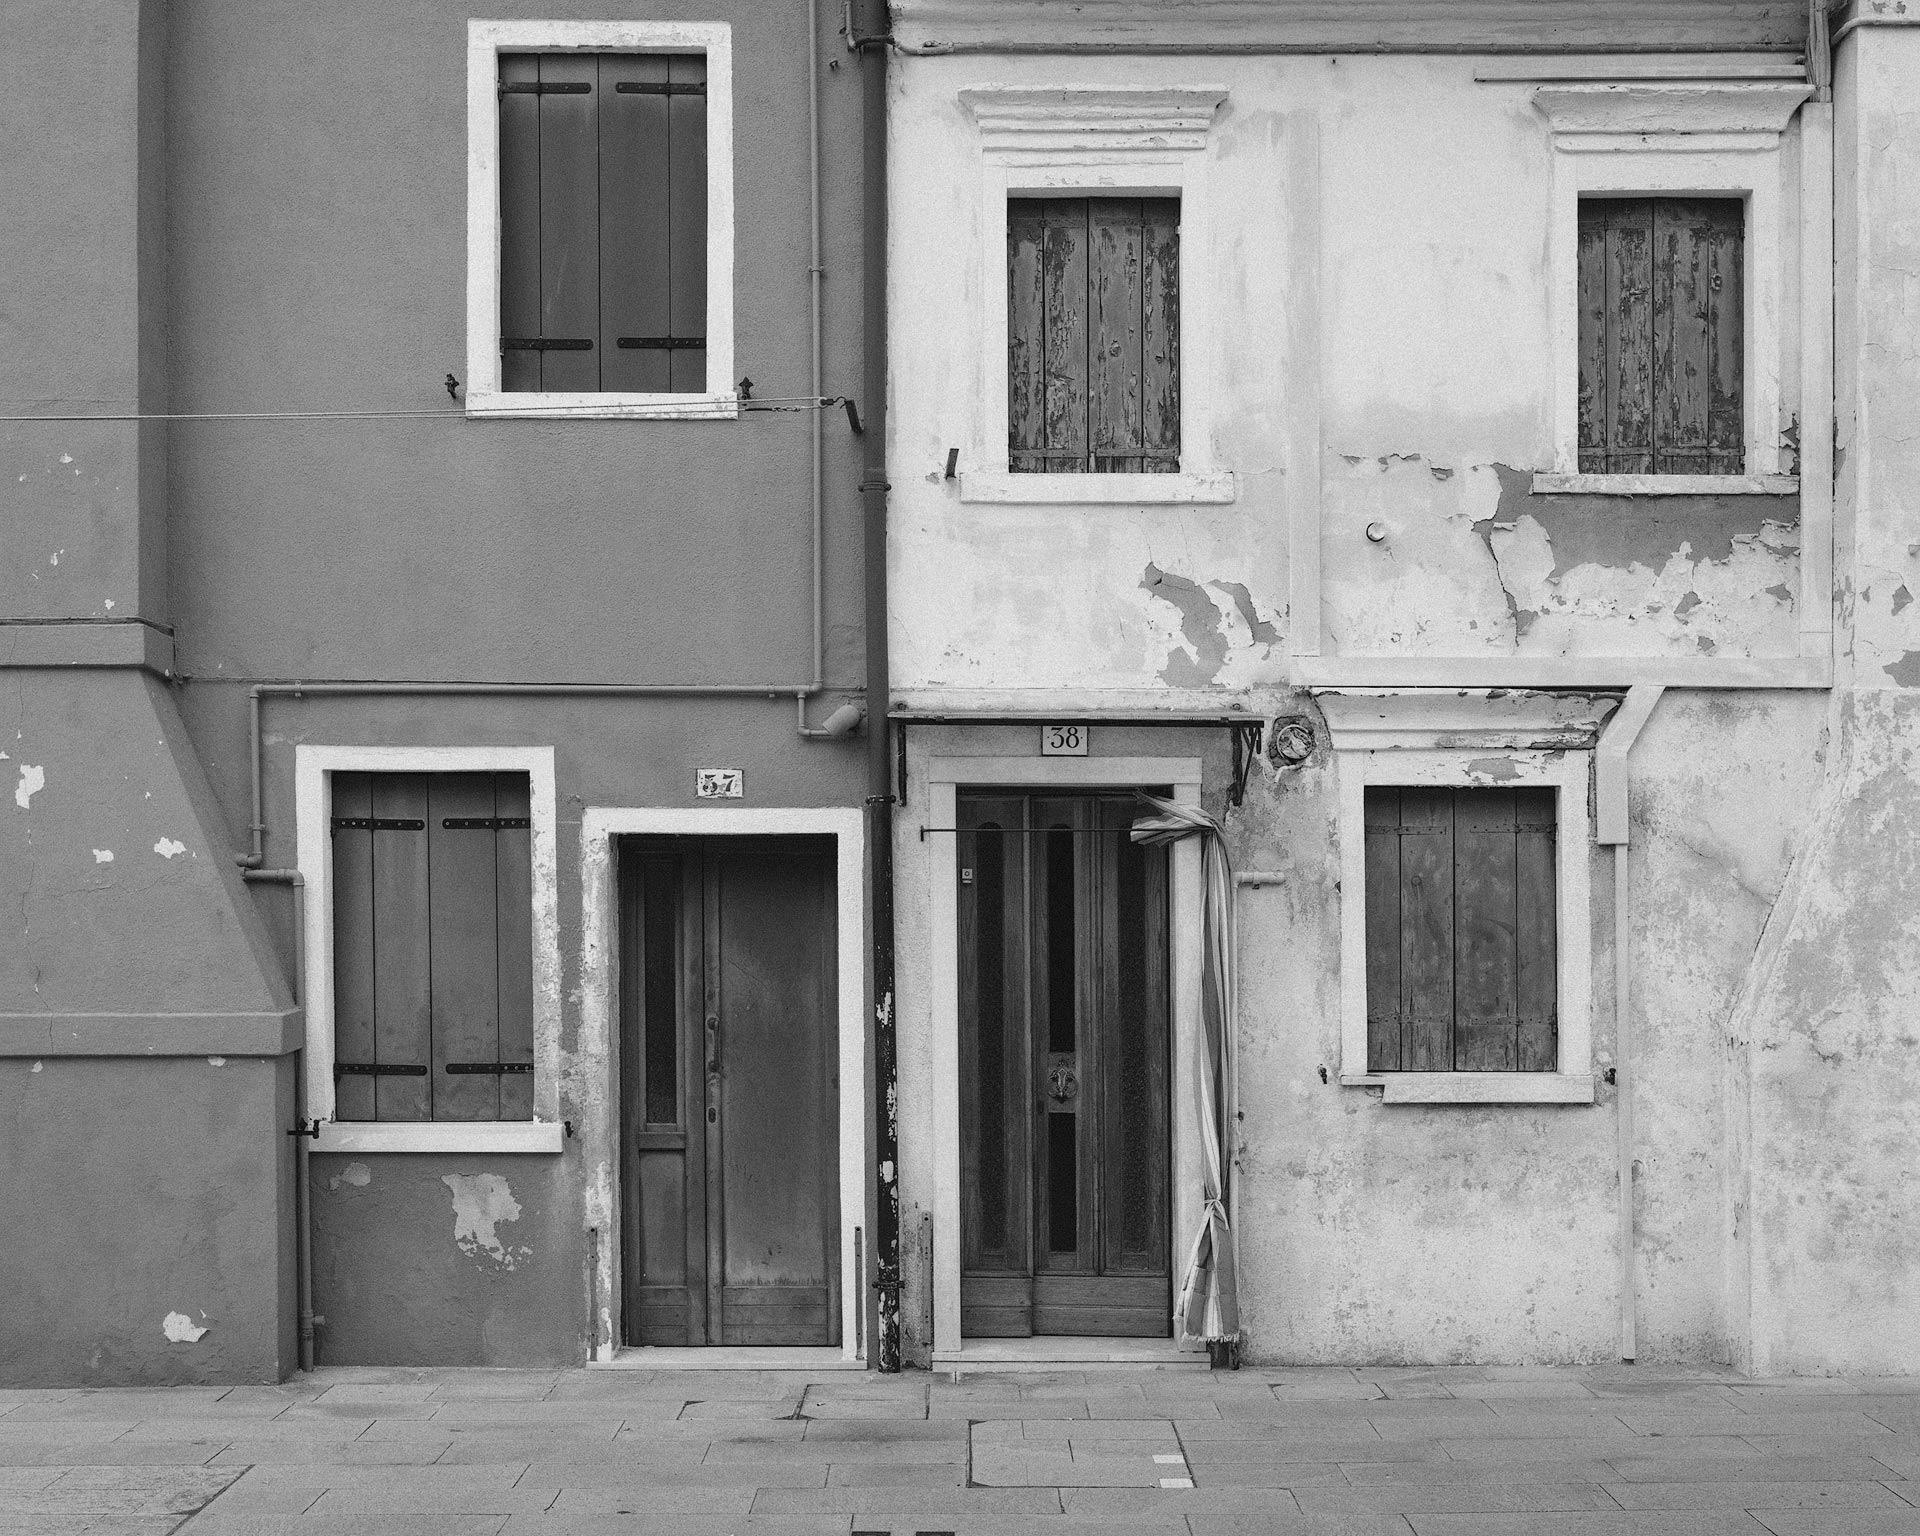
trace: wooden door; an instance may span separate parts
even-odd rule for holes
[[[1133,796],[962,795],[958,821],[962,1118],[962,1335],[1066,1334],[1164,1336],[1170,1332],[1168,1233],[1168,997],[1166,853],[1130,842]]]
[[[625,1339],[631,1344],[832,1345],[839,1342],[834,847],[827,837],[627,838],[620,852]]]

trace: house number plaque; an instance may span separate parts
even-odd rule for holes
[[[1041,728],[1041,756],[1088,756],[1090,729],[1081,723],[1067,724],[1048,724]]]

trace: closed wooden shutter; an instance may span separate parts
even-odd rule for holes
[[[525,774],[338,774],[333,776],[333,880],[336,1119],[401,1121],[528,1119],[532,1114],[530,784]]]
[[[690,393],[706,390],[706,92],[704,55],[503,54],[500,59],[501,293],[502,388],[509,391]]]
[[[1175,198],[1015,199],[1009,201],[1009,463],[1017,472],[1178,472],[1180,444],[1178,328],[1179,202]]]
[[[1554,790],[1546,789],[1476,789],[1372,787],[1365,797],[1368,1054],[1369,1071],[1555,1071],[1558,1063]]]
[[[1744,203],[1737,199],[1582,199],[1578,241],[1579,379],[1579,462],[1583,473],[1739,474],[1745,471],[1744,380]]]

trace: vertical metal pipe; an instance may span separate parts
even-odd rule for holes
[[[1616,1145],[1619,1198],[1617,1210],[1620,1275],[1620,1359],[1631,1362],[1637,1357],[1637,1320],[1635,1258],[1636,1242],[1631,1014],[1630,997],[1631,975],[1630,888],[1627,841],[1613,844],[1615,914],[1614,923],[1616,1011]]]
[[[885,0],[863,0],[848,8],[849,42],[861,55],[863,75],[863,286],[865,461],[863,474],[865,627],[868,740],[867,822],[875,1077],[877,1210],[872,1243],[878,1306],[873,1362],[882,1373],[901,1370],[901,1265],[894,954],[891,753],[889,710],[887,543],[887,128],[888,39]]]
[[[306,1052],[302,1048],[296,1068],[295,1095],[296,1126],[292,1132],[296,1141],[295,1202],[296,1252],[296,1297],[299,1366],[304,1372],[314,1369],[314,1324],[312,1302],[311,1227],[309,1207],[310,1137],[307,1133]],[[291,973],[293,1002],[301,1010],[304,1029],[307,987],[305,971],[306,881],[298,869],[248,869],[244,870],[242,877],[247,883],[268,883],[289,885],[292,902],[293,958]],[[257,710],[258,692],[253,696]]]
[[[820,99],[819,54],[821,47],[818,0],[807,0],[810,203],[810,392],[817,407],[810,411],[810,472],[812,579],[812,691],[818,692],[824,684],[823,455],[823,409],[817,405],[823,394],[822,286],[823,282],[820,141]]]

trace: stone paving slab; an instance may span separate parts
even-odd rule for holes
[[[1906,1380],[1747,1381],[1725,1371],[1672,1368],[1300,1368],[1213,1373],[1187,1366],[810,1378],[803,1372],[323,1370],[276,1387],[0,1392],[0,1536],[713,1536],[917,1536],[1385,1536],[1920,1536],[1920,1384]]]

